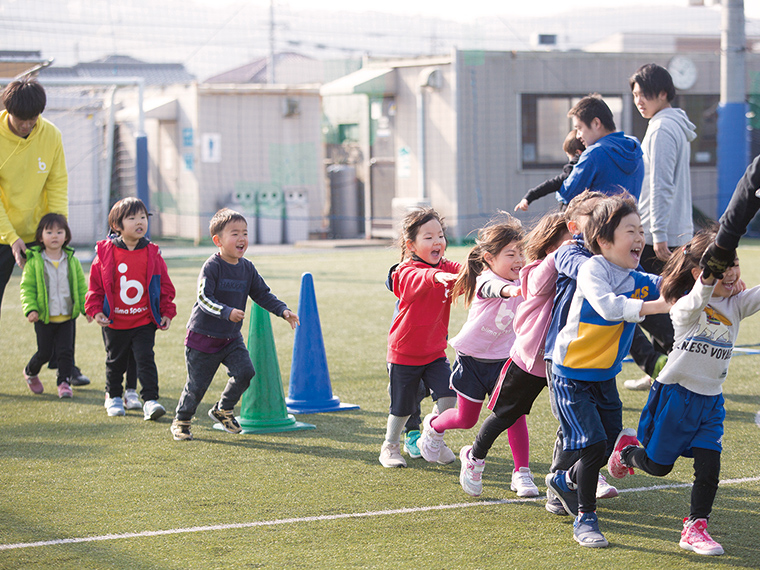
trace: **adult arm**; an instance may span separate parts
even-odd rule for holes
[[[669,258],[670,254],[667,241],[668,231],[676,188],[675,174],[678,155],[678,139],[666,129],[661,127],[655,130],[650,137],[649,150],[649,179],[650,195],[649,199],[650,231],[652,235],[654,251],[660,260],[665,261]]]
[[[720,248],[730,251],[735,250],[741,237],[745,233],[749,223],[760,208],[760,197],[757,196],[757,192],[760,187],[760,155],[758,155],[748,167],[737,185],[727,208],[720,220],[720,227],[715,242]]]
[[[58,139],[55,153],[44,188],[47,200],[48,212],[57,213],[62,214],[68,218],[69,201],[68,198],[68,177],[64,152],[60,132],[58,132]]]

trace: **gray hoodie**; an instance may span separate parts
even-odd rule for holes
[[[688,242],[693,235],[691,186],[689,164],[691,151],[690,144],[696,137],[695,126],[681,108],[666,107],[654,115],[650,120],[642,145],[644,155],[645,175],[639,202],[639,209],[646,236],[646,244],[666,242],[669,247],[680,246]]]

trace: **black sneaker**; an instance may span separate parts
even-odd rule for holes
[[[242,429],[235,417],[233,410],[224,410],[219,408],[218,402],[209,410],[208,415],[213,419],[219,422],[224,430],[229,433],[237,434],[242,432]]]
[[[566,512],[576,516],[578,515],[578,505],[577,490],[570,490],[565,481],[565,471],[558,471],[556,472],[547,474],[545,481],[547,486],[552,492],[556,498],[560,501]]]
[[[81,370],[78,367],[74,366],[72,372],[70,380],[70,385],[75,386],[82,386],[89,385],[91,382],[89,378],[82,374]]]
[[[191,420],[180,420],[175,418],[172,422],[170,429],[173,436],[174,440],[180,441],[185,440],[192,440],[193,436],[190,429],[191,424]]]

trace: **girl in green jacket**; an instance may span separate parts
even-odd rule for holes
[[[35,241],[38,245],[30,246],[25,253],[27,258],[21,281],[21,298],[23,310],[29,322],[34,323],[37,342],[37,350],[24,369],[23,374],[31,391],[40,395],[44,389],[38,375],[41,367],[49,361],[54,348],[58,358],[57,385],[59,398],[72,398],[70,379],[72,373],[74,352],[74,319],[84,312],[84,303],[87,287],[82,267],[72,248],[68,247],[71,237],[71,232],[65,217],[61,214],[49,213],[42,217],[36,230]],[[88,323],[93,320],[87,316]]]

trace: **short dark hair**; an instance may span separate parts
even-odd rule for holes
[[[44,88],[36,79],[26,77],[12,81],[7,85],[3,92],[2,98],[4,106],[9,114],[21,120],[31,120],[41,115],[45,108],[46,104],[46,94]]]
[[[630,89],[633,90],[635,84],[638,84],[643,95],[648,99],[653,99],[658,97],[663,90],[666,94],[669,103],[675,98],[676,92],[670,73],[663,66],[652,63],[641,66],[629,79]]]
[[[234,210],[227,208],[222,208],[213,215],[209,224],[209,229],[211,237],[220,234],[229,223],[236,221],[241,221],[247,224],[246,218],[240,213]]]
[[[636,201],[628,192],[605,197],[597,202],[584,229],[586,247],[595,254],[603,253],[598,241],[603,240],[609,243],[614,243],[614,234],[622,219],[632,213],[638,214],[638,206]]]
[[[563,144],[563,151],[567,154],[575,156],[576,152],[580,150],[581,152],[585,151],[585,145],[581,140],[577,138],[577,133],[576,129],[572,129],[567,135]]]
[[[594,93],[581,99],[568,113],[568,117],[575,117],[586,125],[590,126],[594,118],[598,118],[607,131],[617,131],[612,112],[603,100],[600,94]]]
[[[70,243],[72,236],[70,228],[64,215],[56,213],[48,213],[40,219],[35,235],[35,242],[39,243],[44,248],[42,237],[44,230],[55,227],[59,227],[65,231],[65,236],[64,247]]]
[[[129,197],[121,200],[114,204],[109,213],[108,218],[109,226],[113,232],[120,235],[123,228],[122,222],[124,218],[135,214],[139,212],[143,212],[148,216],[150,215],[145,205],[140,199],[133,197]]]

